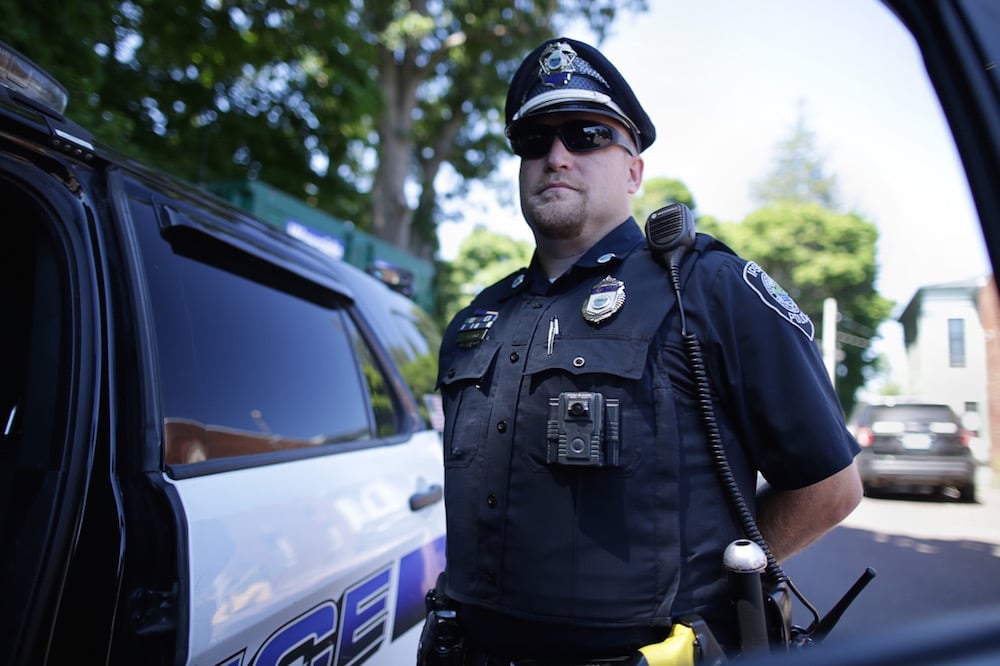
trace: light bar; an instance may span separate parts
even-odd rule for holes
[[[62,115],[68,102],[67,90],[49,74],[36,65],[32,61],[4,43],[0,41],[0,84],[14,90]]]

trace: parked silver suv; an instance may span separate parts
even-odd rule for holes
[[[976,494],[976,462],[969,447],[971,435],[952,408],[945,404],[922,402],[892,402],[883,404],[862,404],[857,407],[847,423],[862,449],[856,461],[866,490],[932,490],[943,496],[953,493],[963,501],[974,502]]]

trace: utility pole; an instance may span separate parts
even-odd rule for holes
[[[825,298],[823,306],[822,337],[822,355],[831,383],[836,384],[837,345],[837,335],[836,331],[838,314],[837,301],[833,298]]]

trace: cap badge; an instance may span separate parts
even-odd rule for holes
[[[583,318],[588,322],[596,324],[609,318],[619,311],[625,301],[625,286],[623,282],[608,275],[592,287],[582,309]]]
[[[567,85],[576,69],[572,63],[578,55],[571,46],[564,42],[557,42],[548,46],[542,54],[539,60],[541,68],[539,75],[541,82],[545,85],[554,88]]]

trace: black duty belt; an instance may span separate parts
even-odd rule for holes
[[[525,658],[515,659],[491,654],[474,652],[466,656],[465,666],[628,666],[635,663],[636,656],[606,657],[591,659],[577,659],[569,660],[540,658]]]

